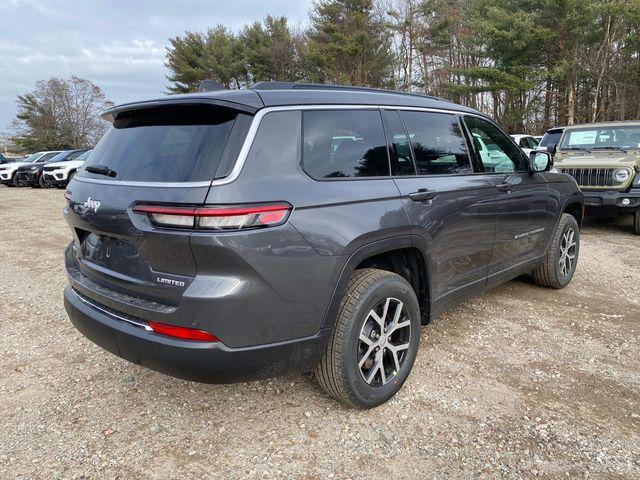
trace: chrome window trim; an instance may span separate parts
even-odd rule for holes
[[[232,170],[228,176],[210,181],[186,182],[155,182],[133,181],[121,181],[74,176],[73,181],[88,183],[138,187],[167,188],[211,187],[230,184],[238,178],[246,162],[248,155],[253,144],[263,118],[270,113],[286,111],[352,109],[365,109],[380,110],[384,109],[395,110],[407,110],[454,114],[472,115],[487,119],[485,115],[477,113],[451,109],[444,109],[428,107],[385,105],[334,104],[316,104],[312,105],[291,105],[266,107],[258,111],[255,115]]]

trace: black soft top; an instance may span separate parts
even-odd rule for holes
[[[160,98],[118,105],[103,112],[102,117],[110,121],[120,112],[173,104],[209,104],[233,109],[254,115],[258,110],[266,107],[306,105],[380,105],[431,108],[478,114],[483,115],[476,110],[436,97],[385,90],[344,86],[277,82],[263,82],[246,89],[230,90],[221,90],[164,96]]]

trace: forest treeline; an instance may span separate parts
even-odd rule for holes
[[[293,25],[284,17],[268,17],[245,26],[237,32],[218,24],[205,32],[192,32],[170,39],[166,63],[169,70],[169,91],[173,93],[195,91],[203,78],[217,80],[229,88],[240,88],[259,81],[292,81],[325,82],[387,88],[436,95],[476,108],[494,117],[511,132],[541,133],[551,126],[607,120],[640,119],[640,0],[320,0],[314,3],[303,28]]]

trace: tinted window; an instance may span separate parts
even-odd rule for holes
[[[451,174],[460,174],[471,173],[472,171],[465,140],[455,115],[429,112],[419,112],[403,111],[401,114],[409,136],[413,152],[418,175]]]
[[[389,163],[382,121],[378,110],[322,110],[320,111],[303,111],[303,167],[308,174],[316,179],[327,178],[362,177],[389,176]]]
[[[391,167],[391,171],[393,176],[415,175],[416,171],[411,154],[411,149],[407,135],[398,112],[396,111],[383,110],[383,116],[388,143],[390,147]]]
[[[545,134],[540,142],[539,147],[545,147],[551,144],[559,145],[558,144],[562,135],[562,130],[552,130],[554,131],[549,131]]]
[[[116,172],[115,180],[170,182],[182,182],[212,180],[236,117],[233,111],[203,105],[189,106],[182,105],[130,111],[119,114],[112,126],[101,140],[85,163],[85,167],[104,165]],[[81,170],[81,175],[104,179],[106,177]]]
[[[523,153],[511,140],[507,135],[501,132],[499,128],[492,123],[481,118],[473,116],[465,116],[465,122],[472,135],[475,149],[482,163],[485,172],[498,173],[520,171],[527,171],[527,164]]]

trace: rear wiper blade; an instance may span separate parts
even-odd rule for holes
[[[87,172],[111,177],[115,177],[117,174],[115,171],[106,166],[89,166],[85,168]]]

